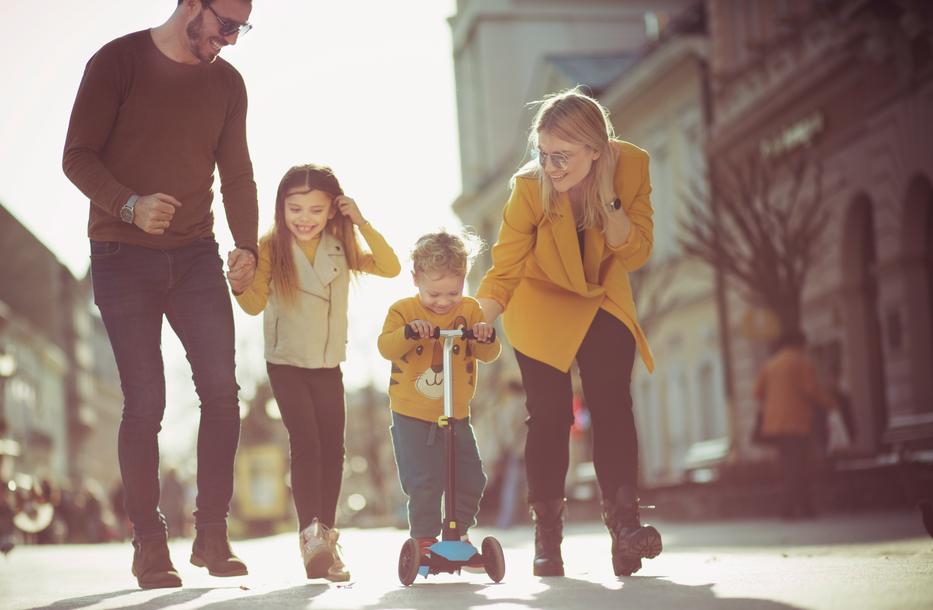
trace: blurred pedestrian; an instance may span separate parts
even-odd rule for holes
[[[802,332],[794,330],[785,333],[776,341],[773,354],[762,366],[754,390],[754,395],[760,402],[761,434],[777,450],[782,479],[781,513],[784,518],[791,519],[812,516],[816,513],[812,495],[810,460],[817,410],[829,411],[834,405],[833,398],[819,383],[815,365],[805,351],[806,339]]]
[[[168,536],[170,538],[185,536],[186,514],[186,495],[185,488],[179,477],[176,469],[170,467],[163,478],[160,499],[160,509],[165,516]]]
[[[526,489],[525,468],[521,446],[517,441],[523,441],[526,433],[525,421],[524,394],[521,382],[516,379],[511,379],[506,382],[499,404],[499,415],[500,419],[498,427],[500,445],[506,461],[500,494],[500,503],[496,526],[503,529],[510,528],[515,521],[518,506],[526,507],[523,495]]]
[[[638,322],[628,275],[646,263],[652,251],[653,232],[648,153],[633,145],[615,138],[607,110],[577,88],[548,97],[540,103],[528,140],[536,157],[515,174],[496,245],[492,248],[492,267],[486,274],[476,295],[490,324],[503,312],[503,326],[518,359],[529,417],[525,453],[529,499],[535,524],[534,575],[563,575],[564,569],[560,550],[571,425],[573,421],[570,364],[577,362],[594,434],[594,463],[603,501],[603,517],[612,537],[612,563],[616,575],[629,575],[641,568],[641,559],[655,557],[661,550],[661,537],[655,528],[640,523],[637,484],[638,448],[630,385],[636,351],[651,371],[653,362],[646,338]]]
[[[129,521],[126,514],[124,499],[124,488],[121,480],[117,479],[112,485],[110,493],[110,502],[115,521],[115,539],[121,541],[125,540],[128,535],[132,536],[132,525]]]

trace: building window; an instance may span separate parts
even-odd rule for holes
[[[700,367],[698,373],[698,397],[699,401],[698,410],[700,417],[699,425],[700,437],[698,440],[708,440],[716,437],[717,422],[714,389],[713,366],[708,362],[704,362]]]

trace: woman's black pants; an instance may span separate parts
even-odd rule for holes
[[[634,337],[622,322],[604,310],[599,309],[576,355],[585,402],[591,417],[593,437],[594,466],[603,498],[615,498],[618,488],[625,486],[637,487],[638,474],[638,449],[630,386],[636,347]],[[528,412],[525,454],[529,503],[563,498],[569,459],[569,435],[573,420],[571,375],[525,355],[515,350],[526,395],[526,407]]]

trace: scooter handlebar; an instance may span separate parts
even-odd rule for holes
[[[442,332],[446,336],[455,336],[459,332],[460,337],[465,340],[477,340],[471,328],[465,328],[458,330],[446,330]],[[408,324],[406,324],[404,334],[406,339],[419,339],[420,335]],[[439,327],[434,327],[433,331],[429,338],[439,339],[442,333]],[[495,341],[496,337],[496,331],[492,328],[492,336],[484,343],[491,343]]]

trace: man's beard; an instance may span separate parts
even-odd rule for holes
[[[202,62],[211,63],[216,59],[217,55],[205,56],[202,50],[202,42],[203,20],[204,16],[202,12],[187,25],[186,32],[189,48],[193,55]]]

